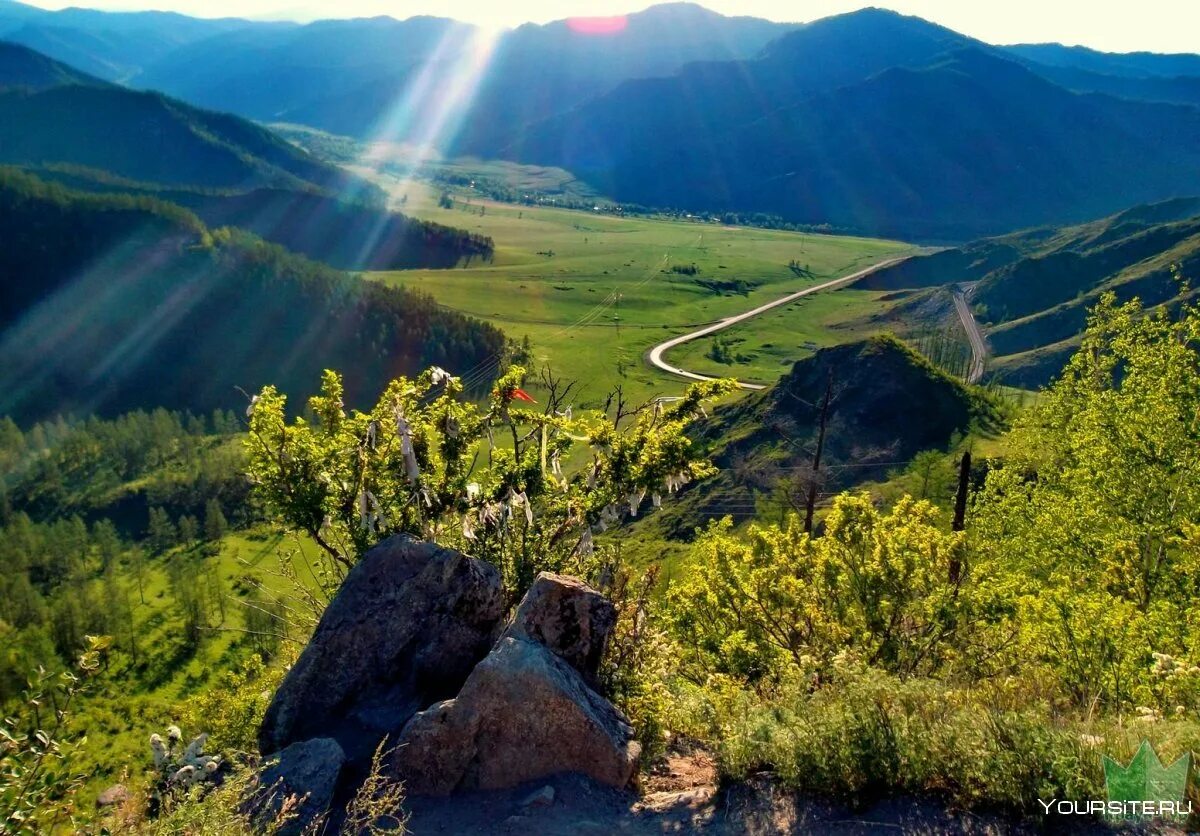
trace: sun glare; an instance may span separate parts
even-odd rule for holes
[[[628,19],[625,15],[602,17],[575,17],[567,19],[567,26],[574,32],[585,35],[599,36],[616,34],[622,31],[627,27]]]

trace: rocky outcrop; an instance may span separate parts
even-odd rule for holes
[[[487,653],[505,609],[499,573],[490,564],[402,535],[392,537],[367,552],[349,573],[302,654],[284,680],[268,708],[259,732],[260,750],[267,755],[298,741],[321,736],[335,739],[352,763],[365,764],[384,735],[395,734],[416,711],[457,693],[478,661]]]
[[[501,789],[564,772],[580,773],[609,786],[624,787],[633,775],[640,752],[627,718],[590,686],[616,615],[610,603],[586,585],[568,578],[541,574],[518,608],[515,618],[490,654],[474,668],[457,697],[439,703],[413,716],[398,738],[389,766],[405,780],[409,794],[445,795],[460,789]]]
[[[248,805],[248,811],[254,820],[264,825],[275,820],[289,797],[297,799],[295,814],[279,832],[286,835],[304,833],[309,825],[328,810],[346,757],[338,742],[329,738],[317,738],[291,745],[264,761],[258,779],[257,788]]]
[[[611,631],[616,621],[616,609],[609,600],[577,579],[543,572],[525,595],[504,635],[541,644],[566,661],[591,681],[596,675]]]
[[[640,751],[626,717],[585,683],[581,674],[542,645],[506,636],[472,673],[459,695],[415,715],[400,735],[392,763],[412,794],[444,795],[462,789],[501,789],[564,772],[578,772],[610,786],[624,787],[632,777]]]

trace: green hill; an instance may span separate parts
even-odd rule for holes
[[[492,240],[454,228],[412,219],[384,209],[382,192],[373,185],[322,161],[266,129],[235,116],[200,110],[156,94],[138,93],[94,79],[24,47],[0,42],[0,164],[20,164],[40,176],[80,190],[139,194],[177,203],[195,212],[209,227],[237,226],[287,248],[342,269],[446,268],[474,258],[491,258]]]
[[[240,232],[208,230],[196,216],[176,206],[148,198],[81,194],[11,170],[0,172],[0,224],[7,235],[0,262],[0,413],[26,420],[67,412],[108,414],[138,407],[193,409],[235,408],[246,400],[234,387],[253,391],[272,381],[297,397],[311,391],[324,367],[345,370],[351,403],[376,395],[390,378],[436,364],[452,369],[467,369],[500,353],[504,339],[496,329],[439,307],[429,298],[337,272]]]
[[[888,314],[900,326],[915,330],[953,315],[944,286],[965,286],[975,316],[982,326],[993,355],[988,368],[1006,383],[1030,388],[1046,384],[1061,368],[1085,326],[1087,311],[1108,290],[1124,301],[1137,296],[1148,306],[1177,303],[1184,291],[1171,271],[1177,265],[1185,277],[1200,274],[1200,198],[1182,198],[1133,208],[1099,220],[1070,227],[1033,229],[923,256],[865,278],[856,285],[864,289],[920,290],[916,295],[908,295]]]
[[[244,191],[171,188],[117,178],[103,172],[71,166],[28,167],[35,176],[82,191],[139,195],[173,203],[194,212],[208,227],[235,226],[292,251],[342,270],[392,270],[418,268],[450,268],[476,260],[490,260],[495,252],[492,238],[434,222],[420,220],[367,203],[349,201],[312,191],[264,187]]]
[[[721,473],[684,493],[678,502],[663,507],[662,523],[674,537],[685,536],[706,520],[729,515],[739,520],[782,511],[807,483],[820,431],[822,404],[828,386],[830,397],[819,482],[820,499],[905,467],[917,453],[931,449],[945,450],[955,439],[973,430],[991,431],[1003,424],[1002,410],[986,396],[940,370],[894,337],[886,335],[820,350],[795,364],[775,385],[717,410],[698,441],[708,446]]]

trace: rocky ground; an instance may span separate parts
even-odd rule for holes
[[[839,836],[882,833],[909,834],[1013,834],[1038,832],[1001,819],[948,811],[936,803],[910,798],[891,799],[858,811],[827,802],[800,799],[776,788],[766,776],[723,790],[718,785],[715,763],[703,750],[672,752],[663,764],[642,777],[641,795],[615,790],[577,776],[561,776],[501,792],[472,793],[443,798],[411,798],[409,829],[413,836],[432,834],[538,834],[542,836],[625,834],[632,836],[679,833],[732,834],[829,834]]]

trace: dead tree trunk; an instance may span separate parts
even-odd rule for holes
[[[971,456],[969,450],[963,454],[961,459],[952,530],[956,532],[965,531],[965,520],[971,465]],[[960,555],[956,552],[951,558],[949,566],[949,579],[951,583],[957,585],[960,579],[962,567]]]
[[[805,506],[805,514],[804,531],[810,535],[812,531],[821,461],[825,439],[833,384],[833,374],[831,369],[829,374],[820,412],[818,436]]]

